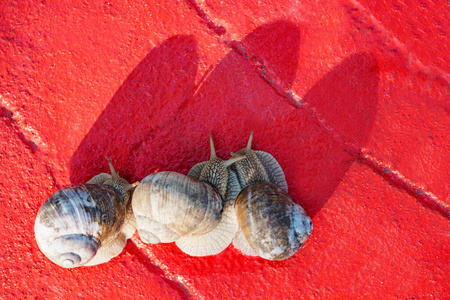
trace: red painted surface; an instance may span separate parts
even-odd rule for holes
[[[450,267],[450,134],[448,17],[450,9],[447,3],[417,1],[415,5],[377,1],[327,1],[255,1],[159,2],[84,4],[72,6],[55,0],[40,4],[7,1],[0,3],[0,145],[0,170],[1,226],[0,298],[110,298],[117,294],[127,298],[266,298],[448,298]],[[255,130],[254,147],[272,153],[284,168],[291,195],[311,215],[315,230],[304,246],[294,257],[280,263],[244,256],[231,246],[219,255],[202,258],[188,257],[172,244],[145,246],[136,234],[120,256],[101,266],[64,270],[51,263],[38,251],[33,232],[34,219],[41,204],[58,188],[71,184],[80,184],[107,167],[104,156],[111,157],[117,169],[130,181],[139,180],[154,171],[170,170],[185,173],[196,163],[208,159],[208,134],[213,134],[218,154],[224,158],[244,146],[251,130]]]

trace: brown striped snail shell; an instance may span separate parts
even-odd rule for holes
[[[271,183],[263,182],[250,185],[241,192],[236,199],[235,208],[236,213],[241,232],[250,246],[255,252],[260,257],[271,260],[283,260],[288,258],[298,251],[310,234],[312,230],[312,222],[301,206],[293,202],[289,194],[279,187]]]
[[[188,176],[174,172],[165,171],[151,174],[144,178],[134,192],[132,203],[136,219],[139,236],[144,243],[166,243],[175,242],[182,251],[193,256],[203,256],[216,254],[221,238],[215,235],[217,226],[222,223],[223,199],[227,189],[228,172],[227,168],[235,162],[244,158],[233,158],[225,162],[216,156],[211,137],[211,160],[195,165]]]
[[[108,261],[119,254],[126,245],[126,240],[131,237],[135,230],[135,223],[129,194],[133,186],[118,176],[108,158],[111,174],[103,173],[95,176],[84,185],[64,188],[56,192],[45,201],[39,210],[36,218],[34,230],[37,243],[44,255],[57,265],[66,268],[97,265]]]
[[[251,150],[253,131],[246,147],[231,155],[235,157],[246,155],[246,158],[234,164],[231,169],[236,173],[239,183],[242,188],[234,204],[239,229],[233,241],[233,245],[247,255],[256,255],[269,260],[282,260],[288,258],[298,251],[311,233],[313,228],[311,220],[306,214],[303,208],[294,202],[287,192],[287,185],[282,168],[272,155],[266,152]]]

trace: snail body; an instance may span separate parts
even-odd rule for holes
[[[280,165],[274,157],[270,153],[251,149],[251,147],[253,136],[253,131],[251,134],[246,148],[241,149],[235,153],[231,153],[232,157],[246,156],[246,158],[233,165],[232,169],[237,176],[239,185],[241,190],[250,185],[259,182],[269,182],[278,186],[287,192],[288,188],[284,173]]]
[[[211,138],[211,157],[209,161],[200,163],[194,166],[187,176],[173,172],[168,171],[151,174],[142,180],[133,195],[132,203],[140,238],[147,243],[167,243],[174,242],[184,252],[193,256],[201,256],[212,255],[220,252],[230,244],[235,232],[227,233],[225,240],[230,240],[225,247],[223,235],[228,230],[223,221],[224,198],[227,192],[228,167],[243,158],[233,158],[225,162],[216,156],[213,143]]]
[[[64,188],[56,192],[45,201],[39,210],[36,218],[34,230],[37,243],[44,255],[57,265],[67,268],[96,265],[108,261],[119,254],[125,246],[127,239],[135,232],[134,217],[131,209],[129,191],[134,187],[123,179],[119,178],[108,158],[111,174],[103,173],[95,176],[84,185]]]
[[[283,260],[293,255],[302,245],[311,233],[313,228],[311,220],[302,207],[294,202],[287,192],[288,188],[282,168],[271,154],[261,151],[252,151],[251,146],[253,131],[246,147],[231,155],[234,157],[247,156],[233,165],[232,169],[236,174],[241,190],[237,196],[234,207],[239,228],[233,240],[233,245],[245,254],[257,256],[271,260]]]

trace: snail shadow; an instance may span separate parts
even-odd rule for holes
[[[255,141],[264,141],[268,145],[260,144],[259,149],[272,153],[284,169],[292,199],[304,207],[310,217],[314,217],[328,201],[369,138],[375,118],[377,109],[379,77],[379,68],[375,56],[369,53],[356,53],[346,58],[324,75],[303,97],[306,108],[288,106],[291,102],[283,95],[259,103],[263,108],[259,114],[264,119],[251,122],[248,131],[255,130]],[[302,62],[308,55],[303,56],[301,50],[302,31],[294,24],[285,20],[263,25],[245,37],[242,42],[247,51],[254,56],[249,59],[257,67],[258,75],[280,94],[277,85],[283,86],[284,90],[291,89],[296,76],[306,76],[301,73]],[[223,66],[225,70],[230,66]],[[261,126],[262,121],[267,124]]]
[[[314,85],[303,97],[307,107],[293,108],[288,100],[276,88],[273,79],[286,88],[291,88],[296,76],[304,76],[298,71],[304,58],[301,54],[302,32],[298,26],[288,21],[278,21],[260,26],[244,38],[238,46],[227,54],[199,86],[195,94],[186,100],[177,112],[177,119],[174,124],[177,128],[177,136],[188,136],[192,143],[184,145],[192,163],[206,160],[210,154],[206,136],[212,133],[218,156],[227,159],[230,153],[245,147],[250,131],[255,131],[252,148],[269,152],[277,159],[284,170],[290,193],[295,202],[301,204],[313,219],[330,198],[358,156],[358,149],[364,146],[370,136],[376,114],[378,94],[379,74],[378,63],[371,53],[359,53],[349,56],[333,68]],[[200,258],[184,255],[175,245],[162,245],[152,248],[154,254],[175,263],[170,268],[192,274],[230,273],[253,272],[267,266],[280,267],[293,265],[297,268],[309,261],[303,259],[304,252],[299,251],[296,258],[276,262],[245,256],[235,259],[239,252],[232,247],[218,255]],[[226,264],[222,269],[215,267]]]
[[[299,195],[299,199],[308,199],[304,206],[312,217],[323,207],[330,198],[352,164],[356,160],[361,149],[366,143],[370,136],[376,114],[379,79],[379,67],[374,55],[367,53],[357,53],[346,58],[323,77],[306,93],[302,100],[309,106],[309,111],[314,113],[316,117],[314,122],[320,125],[321,131],[326,133],[322,140],[310,139],[310,143],[302,145],[303,156],[315,158],[310,160],[311,165],[302,171],[295,170],[295,183],[293,187],[293,193]]]
[[[194,83],[198,64],[197,43],[194,37],[189,35],[178,35],[170,38],[150,51],[143,60],[139,63],[122,84],[83,140],[74,154],[70,163],[70,179],[73,184],[81,184],[100,172],[108,172],[105,156],[111,157],[116,170],[120,170],[122,176],[131,181],[135,181],[135,166],[145,170],[152,162],[152,157],[139,161],[139,164],[135,165],[133,160],[137,150],[147,141],[152,139],[156,128],[163,127],[172,122],[176,111],[179,105],[194,93]]]
[[[241,41],[245,52],[231,50],[196,89],[195,82],[198,61],[197,44],[193,36],[180,36],[172,37],[151,51],[129,75],[79,146],[71,161],[71,181],[76,184],[85,182],[96,173],[108,171],[104,155],[110,156],[117,169],[125,173],[124,177],[132,181],[141,179],[157,168],[180,172],[209,157],[207,136],[212,133],[218,156],[228,158],[230,153],[244,147],[251,131],[255,131],[252,148],[270,152],[284,169],[291,196],[313,217],[321,210],[333,193],[357,157],[354,151],[348,151],[348,144],[357,149],[363,146],[369,138],[376,113],[379,74],[378,65],[373,55],[365,53],[352,55],[340,63],[314,85],[303,98],[309,108],[293,108],[287,99],[277,91],[270,78],[276,78],[280,85],[290,89],[297,75],[298,67],[304,57],[300,54],[302,33],[298,26],[288,21],[278,21],[260,26]],[[235,258],[237,250],[228,250],[218,255],[201,258],[185,256],[174,244],[150,246],[155,256],[165,258],[175,272],[189,270],[190,274],[251,272],[269,265],[276,267],[292,265],[292,260],[275,262],[249,257]],[[342,138],[343,142],[337,141],[332,132],[322,128],[321,118]],[[306,261],[299,257],[295,260],[297,268]],[[218,264],[228,266],[216,269]],[[300,250],[297,256],[306,255]]]
[[[298,26],[288,21],[278,21],[261,26],[246,36],[235,51],[231,51],[210,74],[194,96],[183,105],[181,116],[187,128],[197,128],[203,137],[212,132],[215,139],[217,152],[224,158],[229,157],[229,153],[245,146],[250,132],[254,130],[253,149],[269,152],[278,160],[284,171],[291,195],[295,201],[304,207],[310,217],[314,217],[326,203],[337,187],[369,138],[376,115],[379,79],[379,67],[374,55],[367,53],[356,53],[343,60],[315,83],[303,97],[306,106],[301,108],[291,106],[289,100],[278,92],[277,85],[290,89],[296,77],[307,75],[300,73],[303,56],[300,52],[301,46],[302,32]],[[196,160],[201,161],[208,157],[206,141],[200,141],[194,145],[204,145],[203,150],[189,149],[193,158],[200,154]],[[202,119],[201,127],[194,124]]]

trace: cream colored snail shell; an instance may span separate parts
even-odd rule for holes
[[[119,254],[126,245],[126,240],[131,237],[135,230],[135,223],[129,193],[133,186],[117,175],[109,159],[108,158],[111,174],[103,173],[95,176],[84,185],[64,188],[56,192],[45,201],[38,211],[34,227],[37,244],[44,255],[57,265],[66,268],[97,265],[108,261]]]
[[[239,229],[233,240],[233,245],[247,255],[256,255],[269,260],[282,260],[288,258],[298,251],[311,233],[313,228],[311,220],[306,214],[303,208],[294,202],[287,192],[288,188],[282,168],[273,156],[267,152],[251,150],[253,131],[246,147],[231,155],[236,158],[245,154],[246,158],[235,163],[232,168],[238,179],[238,183],[242,189],[236,199],[234,206]]]
[[[225,162],[216,156],[211,137],[211,157],[209,161],[195,165],[187,176],[174,172],[165,171],[151,174],[144,178],[134,192],[132,203],[136,219],[139,235],[142,241],[146,243],[166,243],[175,242],[182,251],[193,256],[202,256],[211,255],[221,252],[230,244],[235,232],[227,232],[227,226],[223,221],[223,197],[226,197],[228,177],[228,167],[243,158],[233,158]]]

